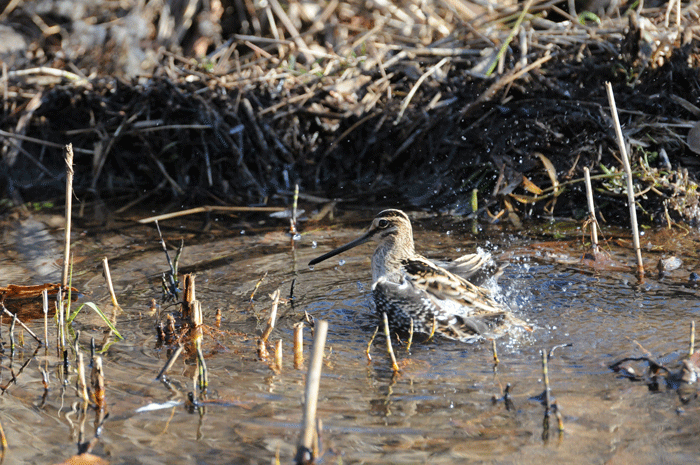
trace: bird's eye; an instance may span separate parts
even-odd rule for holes
[[[389,226],[389,221],[385,219],[380,219],[377,224],[378,227],[381,228],[385,228]]]

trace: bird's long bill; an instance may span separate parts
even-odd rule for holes
[[[366,233],[366,234],[355,240],[323,255],[314,259],[309,262],[309,266],[312,266],[323,261],[341,253],[364,243],[368,241],[372,238],[374,232],[372,231]]]

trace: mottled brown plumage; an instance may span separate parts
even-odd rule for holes
[[[441,267],[415,252],[411,224],[407,215],[399,210],[390,209],[379,212],[365,235],[310,262],[313,265],[372,239],[379,242],[372,258],[373,294],[378,314],[386,313],[393,330],[407,332],[413,319],[413,331],[430,334],[434,332],[449,338],[464,341],[471,341],[481,337],[497,335],[514,325],[528,328],[525,323],[513,317],[510,312],[492,298],[489,291],[472,283],[466,279],[481,274],[491,261],[489,254],[482,252],[463,256],[448,265]]]

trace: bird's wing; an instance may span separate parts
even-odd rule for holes
[[[470,309],[469,317],[480,313],[500,313],[505,310],[496,302],[492,298],[486,290],[474,285],[462,278],[436,265],[423,257],[416,257],[402,261],[402,266],[405,279],[411,282],[413,286],[424,291],[433,299],[444,301],[451,301],[466,308]],[[441,306],[437,301],[436,305]]]

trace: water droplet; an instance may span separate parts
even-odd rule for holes
[[[292,240],[297,241],[299,241],[302,237],[299,233],[292,235]]]
[[[311,245],[313,249],[316,249],[318,245],[316,241],[312,241]]]
[[[309,270],[313,271],[314,270],[314,266],[313,265],[309,265]]]
[[[347,262],[344,259],[340,259],[342,260],[339,260],[338,264],[340,265],[338,266],[342,266]]]
[[[242,235],[246,234],[245,233],[245,230],[241,230],[240,233]]]

